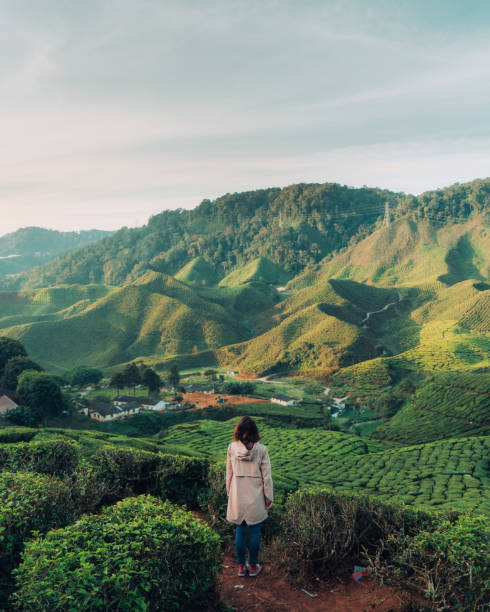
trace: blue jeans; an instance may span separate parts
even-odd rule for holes
[[[240,525],[236,525],[235,544],[238,564],[245,564],[246,558],[246,541],[247,531],[249,531],[249,560],[250,564],[257,564],[258,560],[258,555],[260,544],[260,535],[261,523],[253,525],[247,525],[246,521],[243,521]]]

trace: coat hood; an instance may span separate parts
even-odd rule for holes
[[[239,440],[237,443],[237,459],[241,461],[251,461],[256,453],[256,442],[250,451],[246,446]]]

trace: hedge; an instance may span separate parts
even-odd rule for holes
[[[442,520],[434,531],[422,530],[414,536],[390,537],[388,544],[391,549],[391,556],[376,568],[382,577],[396,577],[399,582],[417,584],[437,610],[488,610],[487,606],[490,600],[490,528],[487,517],[471,517],[463,514],[454,521]]]
[[[416,534],[423,528],[431,528],[437,524],[437,517],[433,514],[398,504],[388,504],[366,495],[340,494],[328,489],[301,489],[290,495],[286,502],[282,525],[283,530],[280,540],[280,547],[283,564],[289,573],[299,577],[303,575],[318,575],[329,572],[340,567],[350,567],[361,562],[366,553],[374,556],[382,550],[383,544],[392,533]]]
[[[0,429],[0,443],[10,443],[24,441],[29,441],[40,431],[31,427],[6,427]]]
[[[183,509],[147,495],[126,499],[104,510],[98,515],[85,515],[73,525],[51,531],[43,538],[29,542],[26,547],[21,565],[15,572],[17,589],[11,599],[12,608],[22,610],[84,610],[88,612],[105,610],[136,611],[188,611],[214,609],[217,604],[217,574],[221,566],[220,537]]]
[[[54,527],[66,525],[74,520],[75,514],[68,486],[56,477],[29,473],[13,473],[4,471],[0,473],[0,610],[11,583],[11,572],[18,562],[25,541],[34,531],[45,532]]]
[[[471,517],[454,513],[446,514],[425,511],[395,503],[387,503],[366,495],[340,494],[328,489],[304,489],[293,493],[287,500],[282,521],[282,532],[278,538],[277,551],[280,563],[293,578],[326,575],[357,564],[368,565],[381,578],[418,588],[431,603],[433,610],[484,611],[490,591],[490,528],[486,517]]]
[[[75,443],[62,440],[53,440],[49,441],[29,442],[22,442],[0,445],[0,470],[5,469],[11,471],[26,471],[43,473],[62,476],[72,473],[78,463],[79,457],[79,448]]]

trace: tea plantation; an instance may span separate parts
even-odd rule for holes
[[[315,428],[305,429],[282,429],[269,427],[257,418],[263,441],[269,449],[274,473],[300,485],[329,485],[340,491],[366,492],[387,500],[396,498],[406,503],[447,509],[472,510],[490,515],[490,480],[486,459],[490,453],[490,436],[474,437],[448,440],[393,449],[386,443],[363,439],[353,435]],[[224,459],[236,419],[220,423],[207,421],[172,426],[161,441],[171,447],[173,452],[200,454],[213,460],[220,461]]]

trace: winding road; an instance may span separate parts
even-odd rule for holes
[[[375,311],[371,312],[367,312],[365,317],[364,318],[361,323],[365,326],[371,315],[385,311],[391,306],[396,304],[402,301],[402,296],[400,291],[398,291],[398,300],[399,301],[386,304],[382,309]]]

